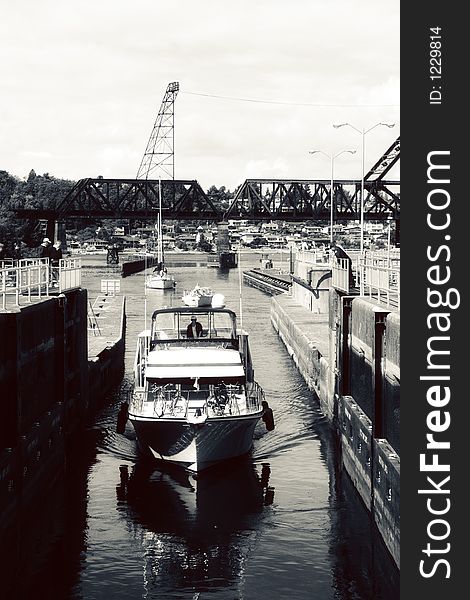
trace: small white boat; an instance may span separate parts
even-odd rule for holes
[[[180,307],[155,310],[152,316],[151,329],[143,331],[138,336],[134,376],[134,391],[126,415],[134,426],[140,450],[156,459],[175,464],[194,472],[199,472],[219,462],[247,454],[251,450],[256,423],[262,418],[268,430],[274,429],[272,412],[264,398],[263,391],[255,381],[246,331],[237,330],[235,312],[225,309]]]
[[[197,284],[193,289],[189,291],[185,291],[182,297],[182,300],[185,305],[191,307],[197,307],[212,306],[212,299],[214,295],[213,291],[208,287],[201,287]]]
[[[176,285],[174,278],[166,273],[164,269],[158,270],[157,269],[146,279],[146,287],[149,289],[173,289]]]

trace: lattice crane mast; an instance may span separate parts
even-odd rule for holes
[[[174,103],[179,90],[179,82],[173,82],[168,85],[156,119],[145,151],[136,176],[137,179],[166,179],[170,178],[174,180]]]
[[[390,170],[400,158],[400,137],[398,137],[396,141],[390,146],[381,158],[377,161],[364,178],[365,181],[374,181],[381,180]]]

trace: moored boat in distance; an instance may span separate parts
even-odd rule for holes
[[[182,297],[182,300],[185,305],[191,307],[198,307],[211,306],[214,293],[209,287],[202,287],[197,284],[192,290],[185,290],[185,291]]]
[[[148,289],[172,289],[177,285],[173,277],[167,273],[166,268],[162,266],[161,268],[155,268],[151,275],[148,276],[145,284]]]
[[[237,329],[235,313],[229,309],[180,307],[155,310],[152,316],[151,329],[139,333],[134,368],[134,392],[128,408],[128,417],[134,426],[140,450],[154,458],[176,464],[194,472],[199,472],[219,462],[246,454],[251,450],[255,426],[262,417],[268,430],[273,430],[272,412],[264,398],[263,389],[255,382],[247,332]]]

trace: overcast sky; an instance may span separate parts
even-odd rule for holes
[[[315,148],[332,154],[346,148],[357,149],[357,155],[345,154],[335,160],[335,178],[361,178],[361,135],[349,128],[333,129],[332,123],[347,121],[364,130],[380,121],[396,122],[394,130],[379,126],[366,136],[366,167],[371,166],[399,135],[399,1],[395,0],[183,0],[166,1],[154,0],[2,0],[0,27],[0,168],[23,178],[31,170],[65,178],[103,177],[131,178],[135,177],[168,83],[178,80],[181,89],[175,104],[175,178],[197,179],[206,190],[212,184],[232,189],[247,178],[330,178],[330,162],[325,156],[307,154]],[[253,102],[200,96],[195,93],[263,101]]]

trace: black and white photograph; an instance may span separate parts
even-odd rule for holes
[[[410,20],[397,0],[191,1],[125,0],[22,0],[3,4],[0,25],[0,363],[0,553],[2,596],[7,599],[88,600],[166,599],[212,600],[395,600],[419,597],[407,585],[414,579],[426,599],[439,589],[450,598],[459,568],[450,538],[458,526],[451,508],[458,505],[450,436],[459,418],[452,401],[459,368],[449,358],[463,301],[454,263],[459,217],[451,191],[457,169],[446,124],[452,111],[449,61],[452,31],[436,2]],[[402,110],[405,124],[403,169],[400,161]],[[401,252],[405,252],[405,284],[401,283]]]

